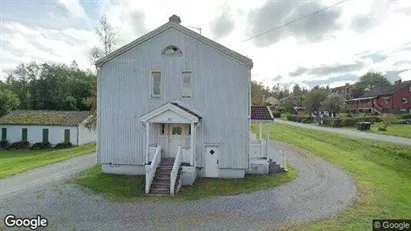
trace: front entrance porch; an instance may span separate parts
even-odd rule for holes
[[[194,177],[190,177],[185,176],[184,179],[195,179],[196,156],[194,150],[195,145],[196,129],[199,125],[202,118],[196,113],[176,103],[168,103],[140,117],[140,119],[144,124],[146,133],[145,138],[146,187],[146,193],[155,193],[160,194],[165,192],[165,190],[170,190],[170,194],[174,194],[180,188],[175,185],[181,185],[181,182],[177,183],[184,177],[179,176],[186,171],[180,171],[184,168]],[[172,166],[169,162],[172,161]]]

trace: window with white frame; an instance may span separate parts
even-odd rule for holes
[[[192,72],[190,71],[185,71],[183,72],[182,73],[182,97],[191,97],[192,95]]]
[[[386,105],[387,104],[391,103],[391,97],[384,97],[384,101]]]
[[[165,135],[165,124],[160,124],[160,135]]]
[[[404,97],[401,99],[402,103],[403,104],[408,104],[408,97]]]
[[[154,97],[160,97],[161,95],[161,72],[159,71],[152,71],[151,74],[151,96]]]

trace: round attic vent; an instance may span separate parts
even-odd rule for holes
[[[164,49],[162,53],[163,55],[172,56],[180,56],[182,55],[182,51],[178,47],[173,45],[170,45],[168,46]]]

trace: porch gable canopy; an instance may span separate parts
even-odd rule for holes
[[[273,114],[269,108],[270,107],[264,106],[251,106],[251,118],[252,122],[268,123],[272,123],[274,120]]]
[[[142,122],[157,123],[198,123],[202,118],[201,116],[189,109],[183,106],[173,102],[170,102],[155,109],[141,116],[140,119]]]

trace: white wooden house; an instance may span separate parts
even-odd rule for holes
[[[96,142],[96,131],[87,129],[84,124],[89,117],[89,111],[59,111],[37,110],[16,110],[0,118],[1,139],[6,140],[10,143],[22,141],[27,141],[31,144],[42,142],[48,142],[53,146],[59,143],[68,142],[72,143],[74,145],[81,145]]]
[[[243,178],[250,166],[251,84],[251,70],[253,66],[252,60],[221,45],[181,25],[181,19],[174,14],[167,23],[111,53],[95,63],[98,68],[98,139],[97,143],[98,157],[104,173],[146,175],[146,192],[173,193],[183,184],[191,185],[197,177]]]

